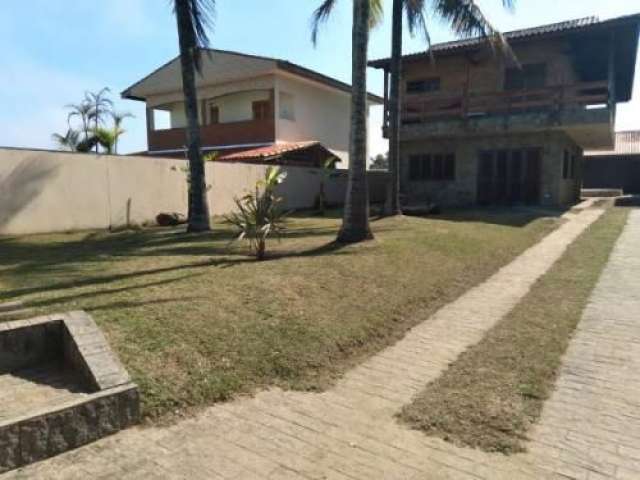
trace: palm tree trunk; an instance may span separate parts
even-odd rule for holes
[[[95,132],[97,132],[99,124],[98,119],[99,121],[99,113],[98,115],[99,109],[98,103],[96,100],[96,105],[94,126]],[[95,149],[96,156],[99,152],[99,142],[96,142]]]
[[[367,136],[367,85],[366,78],[368,41],[369,35],[370,5],[368,0],[353,0],[352,55],[352,83],[350,141],[350,161],[347,188],[342,226],[337,238],[337,242],[352,243],[373,238],[369,224],[369,203],[366,170]]]
[[[389,115],[390,122],[389,127],[389,165],[391,180],[391,195],[389,206],[391,215],[398,215],[402,213],[400,202],[400,118],[401,108],[400,89],[402,62],[402,24],[403,0],[393,0],[392,23],[392,43],[390,69]]]
[[[197,95],[195,83],[195,56],[197,52],[196,41],[189,26],[191,21],[187,4],[187,0],[176,0],[175,7],[179,39],[182,76],[185,102],[185,111],[187,122],[186,136],[190,174],[188,224],[187,231],[194,232],[210,230],[209,210],[206,193],[205,174],[205,169],[201,151],[201,145],[197,106]]]

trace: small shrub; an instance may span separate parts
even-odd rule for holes
[[[275,188],[286,179],[286,172],[282,172],[278,167],[269,167],[266,172],[265,179],[258,182],[255,187],[255,191],[240,198],[234,198],[238,211],[225,216],[226,220],[238,228],[239,234],[235,240],[247,240],[251,251],[259,261],[264,259],[266,251],[266,242],[269,236],[273,234],[279,237],[284,228],[284,221],[286,214],[281,210],[282,197],[276,196]]]

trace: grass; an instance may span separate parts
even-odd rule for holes
[[[392,218],[372,222],[376,241],[341,248],[331,243],[340,224],[339,216],[292,218],[283,242],[271,242],[271,259],[260,263],[246,256],[245,247],[227,248],[232,232],[228,226],[217,224],[213,233],[194,235],[175,229],[154,229],[121,233],[92,232],[0,238],[0,301],[22,300],[42,313],[84,309],[92,314],[142,390],[143,412],[150,419],[223,400],[237,394],[272,385],[288,388],[318,390],[326,387],[332,379],[363,358],[398,340],[418,319],[417,312],[432,312],[488,276],[554,228],[559,221],[522,212],[477,212],[430,218]]]
[[[467,350],[437,379],[433,382],[409,405],[402,410],[400,418],[413,427],[459,445],[473,447],[492,452],[514,453],[524,450],[528,430],[538,420],[544,403],[551,391],[564,353],[583,310],[614,245],[626,222],[627,214],[623,209],[614,208],[609,210],[571,245],[560,259],[534,286],[512,311],[485,335],[482,341]]]

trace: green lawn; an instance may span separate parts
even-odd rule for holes
[[[120,233],[92,232],[0,238],[0,301],[22,300],[42,313],[84,309],[93,315],[142,389],[144,414],[151,418],[229,398],[233,394],[271,385],[300,389],[321,389],[348,367],[397,340],[413,324],[485,278],[558,225],[558,219],[538,218],[527,212],[468,212],[426,219],[409,217],[373,221],[376,241],[340,248],[331,244],[340,222],[338,218],[296,217],[291,220],[288,233],[281,243],[274,242],[270,261],[257,262],[247,256],[244,247],[227,248],[232,234],[228,226],[216,224],[214,234],[188,235],[177,229],[156,229]]]
[[[614,245],[625,224],[628,212],[623,209],[611,208],[578,238],[555,265],[539,280],[513,310],[484,336],[482,341],[468,349],[437,379],[433,382],[409,405],[404,408],[400,416],[406,422],[416,428],[460,445],[507,453],[524,451],[529,428],[536,423],[553,386],[564,353],[584,308]]]

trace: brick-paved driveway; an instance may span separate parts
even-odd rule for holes
[[[409,332],[404,339],[348,373],[331,391],[320,394],[271,391],[207,409],[202,415],[167,428],[137,428],[23,470],[6,475],[2,480],[23,478],[72,479],[99,478],[280,479],[518,479],[561,478],[565,479],[640,478],[640,211],[634,211],[594,294],[566,357],[558,388],[546,405],[539,426],[534,430],[529,454],[508,457],[460,448],[397,424],[392,416],[430,381],[436,378],[466,347],[476,342],[526,293],[531,285],[551,266],[577,236],[601,214],[600,210],[587,208],[506,267]]]

